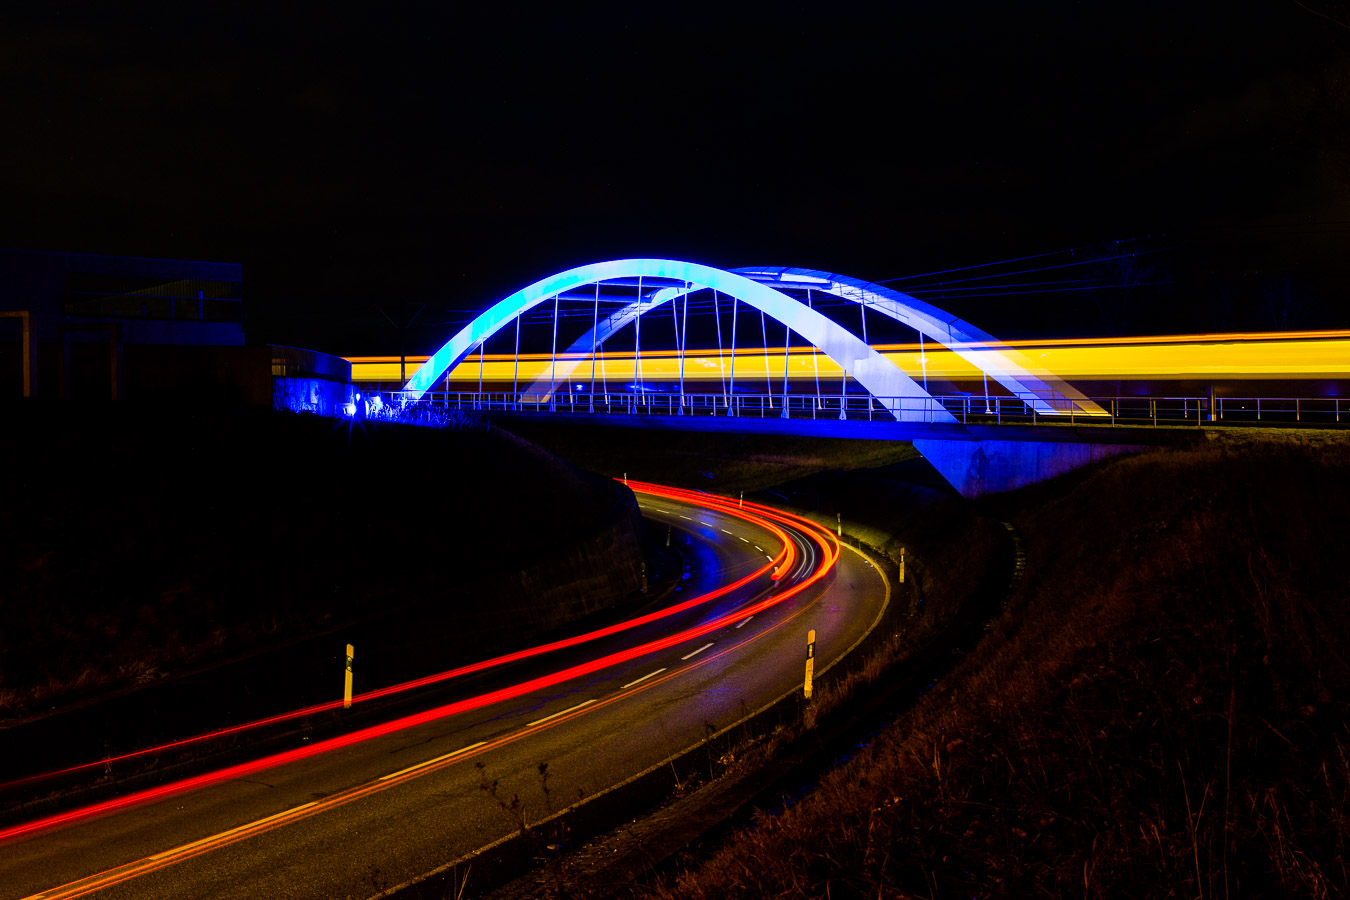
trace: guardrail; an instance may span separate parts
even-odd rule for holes
[[[1027,399],[1005,396],[942,395],[931,398],[878,398],[860,394],[809,395],[711,394],[652,392],[620,392],[533,394],[493,392],[428,392],[416,401],[408,401],[401,392],[378,392],[383,405],[453,410],[649,415],[727,416],[731,417],[892,421],[888,406],[904,412],[911,421],[939,421],[938,410],[944,411],[962,424],[1199,426],[1209,424],[1271,424],[1292,423],[1334,426],[1350,422],[1350,398],[1268,397],[1130,397],[1090,398],[1103,412],[1090,414],[1065,401],[1054,401],[1065,408],[1049,414],[1040,410]]]

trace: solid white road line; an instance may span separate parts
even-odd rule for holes
[[[712,641],[686,655],[681,657],[681,660],[687,660],[695,656],[714,645]]]
[[[643,682],[667,670],[667,667],[663,667],[622,686],[621,689],[627,689]]]
[[[596,702],[596,699],[591,699],[559,712],[527,724],[526,727],[532,727],[552,720],[574,711],[590,705]]]

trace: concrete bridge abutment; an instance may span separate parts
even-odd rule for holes
[[[1148,444],[1112,443],[1089,441],[1073,441],[916,439],[912,443],[922,456],[964,497],[971,498],[1015,489],[1051,478],[1116,455],[1150,449]]]

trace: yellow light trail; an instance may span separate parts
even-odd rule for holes
[[[1015,350],[1034,370],[1051,372],[1064,380],[1140,378],[1157,379],[1222,378],[1350,378],[1350,330],[1333,331],[1210,334],[1088,339],[1025,340],[962,345],[962,351]],[[887,344],[874,347],[914,379],[922,381],[925,357],[928,378],[956,381],[980,380],[980,370],[947,348],[926,341],[922,358],[918,344]],[[512,354],[486,354],[483,359],[483,381],[500,385],[517,379],[522,391],[537,379],[548,379],[552,356],[546,354],[521,354],[518,369]],[[736,381],[750,384],[767,378],[781,382],[784,370],[783,347],[738,349],[734,353]],[[731,376],[733,354],[729,350],[695,349],[685,356],[685,382],[719,381]],[[839,379],[841,368],[824,354],[807,347],[793,347],[788,354],[789,379]],[[399,357],[350,357],[354,382],[399,383]],[[637,380],[633,351],[606,351],[596,362],[595,380],[624,384]],[[641,372],[643,381],[678,382],[680,364],[674,350],[654,350],[641,353]],[[451,390],[476,390],[479,377],[479,357],[473,353],[448,374]],[[560,373],[563,360],[586,360],[572,371],[573,383],[590,383],[589,355],[558,355]],[[427,359],[426,355],[406,357],[408,376]]]

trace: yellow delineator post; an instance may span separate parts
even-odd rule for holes
[[[842,537],[842,522],[841,513],[837,513],[837,536]]]
[[[346,644],[346,657],[344,681],[344,709],[350,708],[352,703],[353,675],[352,667],[354,652],[353,644]]]
[[[900,548],[899,573],[899,578],[898,576],[899,583],[904,583],[904,575],[905,571],[904,558],[904,549]]]
[[[816,638],[816,632],[814,629],[809,631],[808,638],[808,651],[805,671],[804,692],[804,698],[810,701],[813,691],[814,653]]]

